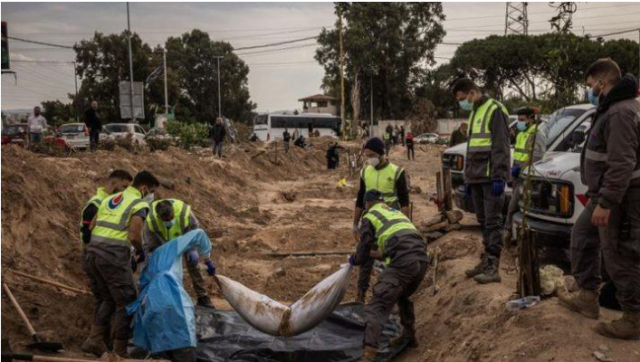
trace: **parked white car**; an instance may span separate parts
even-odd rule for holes
[[[414,137],[414,142],[420,144],[435,144],[440,138],[439,134],[433,133],[425,133]]]
[[[125,137],[131,134],[133,143],[139,146],[146,146],[145,136],[146,138],[146,133],[141,125],[130,123],[111,123],[102,127],[106,134],[106,138],[114,138]]]
[[[87,128],[84,123],[69,123],[60,126],[57,133],[57,137],[65,140],[68,145],[73,148],[81,149],[85,149],[89,148],[90,142],[89,133]]]

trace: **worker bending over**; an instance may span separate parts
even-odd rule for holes
[[[509,179],[510,161],[510,135],[508,127],[508,111],[503,105],[483,94],[474,82],[466,78],[462,78],[455,81],[452,86],[452,93],[462,109],[471,112],[469,118],[469,135],[466,159],[464,170],[465,190],[465,198],[472,199],[477,218],[482,230],[484,251],[481,255],[481,260],[475,267],[464,272],[467,276],[482,284],[501,281],[499,274],[499,264],[501,251],[503,246],[502,223],[502,211],[505,199],[504,193],[506,183]]]
[[[429,260],[426,251],[426,243],[410,220],[402,213],[386,205],[382,194],[376,190],[369,190],[364,197],[367,212],[363,216],[359,231],[360,240],[355,253],[349,259],[350,265],[365,265],[371,259],[378,258],[384,261],[386,265],[373,289],[373,296],[365,308],[364,354],[361,361],[374,361],[384,325],[387,321],[394,306],[398,303],[400,319],[403,330],[401,337],[391,343],[407,343],[411,347],[417,347],[414,307],[410,297],[416,290],[425,276]],[[377,244],[379,250],[372,252],[372,244]]]
[[[368,140],[365,145],[363,151],[363,155],[367,162],[367,166],[364,167],[361,172],[360,184],[355,207],[353,226],[353,233],[355,241],[359,242],[360,238],[359,231],[359,225],[363,210],[365,192],[372,190],[376,190],[380,192],[386,205],[397,210],[401,210],[405,216],[409,216],[409,192],[406,179],[406,171],[401,167],[389,162],[385,154],[385,143],[379,138],[375,137]],[[358,281],[358,287],[357,302],[364,303],[366,294],[369,287],[371,275],[374,259],[369,259],[365,264],[361,265]],[[375,248],[375,243],[371,245]]]
[[[148,255],[160,246],[167,242],[185,234],[190,231],[199,228],[199,223],[192,211],[190,205],[180,200],[174,199],[166,199],[153,202],[146,220],[146,225],[143,232],[143,248]],[[199,254],[194,250],[184,253],[188,271],[191,277],[193,287],[196,293],[198,306],[214,308],[208,295],[204,280],[198,267]],[[204,261],[208,265],[211,261],[208,254],[204,256]]]
[[[513,237],[512,232],[512,224],[513,216],[519,209],[520,194],[522,190],[523,181],[526,176],[521,179],[519,177],[522,170],[534,163],[542,159],[546,150],[546,139],[535,118],[535,110],[532,108],[521,108],[516,111],[518,119],[516,127],[518,131],[513,158],[513,165],[511,169],[511,173],[513,184],[512,188],[513,190],[511,199],[508,207],[508,211],[505,226],[505,233],[504,240],[509,241]],[[532,158],[530,157],[533,150]]]
[[[98,187],[95,194],[88,200],[83,209],[81,214],[80,229],[80,236],[82,243],[82,269],[89,277],[89,271],[86,259],[87,254],[86,249],[88,243],[89,245],[91,238],[91,224],[103,200],[112,194],[120,192],[128,187],[133,178],[127,171],[121,170],[115,170],[110,173],[107,183],[104,187]],[[96,285],[91,282],[92,293],[96,299],[96,305],[100,305],[103,301],[98,290],[95,290]],[[110,327],[105,328],[104,344],[109,345],[110,333]],[[94,352],[91,348],[92,344],[90,342],[81,346],[84,351],[90,353]],[[101,347],[98,351],[104,351]]]
[[[142,198],[151,198],[160,182],[148,171],[141,171],[135,177],[132,184],[123,191],[108,197],[101,204],[91,226],[92,236],[87,248],[87,267],[92,289],[98,293],[101,303],[96,306],[95,316],[90,335],[83,345],[83,347],[100,356],[106,349],[103,337],[112,317],[114,317],[114,353],[121,357],[127,357],[127,346],[131,331],[130,326],[131,318],[126,311],[126,306],[135,301],[137,293],[133,278],[132,263],[132,247],[139,257],[137,261],[143,261],[144,255],[141,239],[142,231],[150,204]]]

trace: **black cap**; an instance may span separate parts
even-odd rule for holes
[[[364,200],[364,202],[371,202],[382,201],[383,197],[382,193],[377,190],[370,190],[365,193]]]
[[[516,111],[516,115],[520,115],[531,116],[535,114],[535,110],[534,109],[529,107],[524,107],[526,108],[520,108],[517,110]]]
[[[374,137],[369,139],[366,143],[364,147],[364,149],[369,149],[374,152],[382,156],[385,152],[385,148],[384,143],[381,139],[377,137]]]

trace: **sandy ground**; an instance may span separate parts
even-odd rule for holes
[[[76,236],[79,210],[109,170],[118,167],[134,171],[147,169],[174,183],[175,189],[161,189],[158,196],[180,198],[189,203],[214,243],[213,257],[219,272],[284,303],[295,301],[347,259],[345,255],[298,257],[278,257],[272,253],[320,251],[348,251],[354,247],[351,231],[353,207],[358,181],[356,176],[350,177],[345,161],[338,170],[325,170],[324,140],[318,140],[311,150],[293,149],[288,156],[279,151],[277,163],[274,151],[255,144],[231,147],[227,159],[214,159],[207,150],[191,153],[176,149],[150,154],[132,155],[122,151],[75,155],[69,158],[58,158],[36,155],[14,147],[2,148],[2,277],[9,285],[38,330],[47,339],[63,342],[73,355],[80,355],[79,346],[88,331],[91,319],[92,297],[59,291],[11,274],[10,268],[84,288],[87,280],[80,269],[80,246]],[[441,247],[443,252],[438,276],[441,292],[432,296],[431,271],[415,296],[420,346],[403,354],[398,361],[595,361],[592,353],[601,348],[616,361],[640,361],[640,343],[607,340],[590,331],[595,323],[561,309],[553,297],[530,309],[512,313],[503,307],[515,288],[515,274],[502,270],[503,284],[479,286],[464,277],[463,270],[473,265],[481,251],[480,231],[471,229],[448,234],[428,247]],[[416,161],[407,161],[403,148],[395,147],[390,158],[407,169],[413,186],[418,186],[423,192],[411,194],[416,224],[436,215],[436,207],[428,202],[428,194],[435,191],[434,175],[439,168],[440,146],[419,146],[416,151]],[[11,338],[14,348],[23,346],[30,338],[6,299],[2,298],[2,336]],[[228,308],[213,282],[208,281],[214,303],[219,308]],[[346,301],[354,298],[357,273],[353,273]],[[464,224],[474,225],[473,216],[465,215]],[[342,177],[349,179],[346,186],[337,186]],[[603,319],[612,319],[616,313],[606,312]],[[502,267],[513,265],[508,256]],[[192,292],[188,279],[184,285]]]

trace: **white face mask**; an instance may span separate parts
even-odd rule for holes
[[[380,161],[381,160],[377,157],[370,157],[372,158],[368,158],[367,161],[368,164],[375,167],[375,166],[379,165]]]
[[[142,198],[142,200],[150,204],[154,201],[155,198],[154,193],[150,193],[148,194]]]

